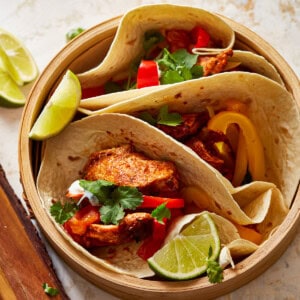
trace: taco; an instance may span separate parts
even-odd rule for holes
[[[280,75],[274,66],[270,63],[262,56],[249,51],[233,50],[233,55],[228,59],[223,71],[228,72],[241,71],[245,72],[256,73],[264,76],[275,81],[284,87],[284,84]],[[148,87],[141,89],[132,89],[127,91],[117,92],[114,93],[113,97],[109,94],[82,99],[80,102],[79,110],[83,113],[87,115],[93,114],[94,111],[119,103],[126,100],[134,98],[153,92],[157,90],[161,90],[168,87],[168,85],[160,85],[158,86],[154,86]]]
[[[286,205],[290,207],[299,182],[299,167],[300,159],[297,154],[299,147],[299,139],[293,138],[299,135],[300,131],[298,107],[291,94],[278,84],[273,81],[254,73],[232,72],[187,82],[126,101],[108,107],[94,112],[96,114],[115,112],[129,114],[143,119],[153,124],[161,130],[195,151],[222,174],[224,179],[229,179],[228,186],[229,188],[253,181],[265,181],[276,185],[283,194]],[[244,134],[240,135],[248,140],[248,147],[242,142],[243,147],[237,147],[240,130]],[[226,130],[230,123],[238,123],[240,129]],[[206,151],[202,151],[203,144],[206,144]],[[222,149],[216,149],[217,141]],[[238,149],[242,151],[237,159]],[[175,115],[176,125],[172,124]],[[223,111],[228,111],[224,115]]]
[[[221,55],[218,59],[218,71],[208,66],[208,74],[221,71],[225,67],[227,59],[232,55],[232,49],[235,39],[234,32],[229,25],[216,15],[199,8],[166,4],[139,6],[126,13],[122,18],[115,37],[105,58],[98,66],[83,73],[77,74],[83,88],[83,98],[89,98],[91,93],[104,94],[121,90],[128,90],[136,87],[140,88],[159,84],[158,80],[163,84],[172,83],[202,76],[203,69],[195,63],[200,55],[210,56]],[[158,66],[166,76],[158,75]],[[175,71],[172,66],[177,66]]]
[[[161,191],[165,190],[164,197],[180,197],[185,207],[179,206],[184,214],[206,210],[214,213],[220,216],[220,223],[237,224],[242,228],[255,231],[261,238],[261,242],[268,238],[270,231],[276,228],[287,214],[287,210],[280,193],[274,184],[266,183],[253,184],[245,187],[241,190],[229,190],[220,173],[203,160],[199,160],[198,156],[180,143],[152,126],[136,118],[123,114],[116,114],[112,113],[92,116],[73,122],[60,134],[46,141],[41,164],[37,180],[37,188],[43,205],[62,235],[75,247],[97,264],[116,271],[138,277],[146,277],[154,275],[146,261],[137,254],[143,242],[143,236],[139,235],[140,242],[133,241],[126,236],[121,245],[103,245],[101,239],[99,247],[99,231],[103,229],[110,233],[117,230],[115,226],[121,226],[114,223],[105,228],[100,224],[93,225],[92,235],[86,239],[81,237],[95,220],[99,221],[99,212],[95,208],[98,204],[95,198],[94,182],[105,179],[104,186],[109,188],[122,183],[129,169],[131,180],[125,181],[127,188],[133,178],[139,177],[138,182],[144,181],[139,178],[153,179],[158,188],[138,185],[138,191],[147,194],[152,199],[161,196]],[[58,216],[61,216],[60,205],[70,204],[64,212],[70,213],[74,207],[66,195],[67,190],[75,200],[78,187],[71,185],[86,178],[93,187],[88,189],[77,205],[84,205],[84,211],[80,211],[63,222],[64,227],[55,222],[57,215],[55,211],[59,210]],[[239,227],[231,225],[228,230],[228,235],[221,233],[220,238],[223,245],[229,245],[237,239],[237,246],[233,246],[236,255],[244,255],[256,249],[252,242],[243,238]],[[133,147],[134,151],[130,151],[129,160],[121,161],[114,156],[117,152],[123,156]],[[137,169],[135,159],[142,160],[142,171]],[[101,157],[105,157],[104,164],[100,168],[98,162]],[[103,193],[107,196],[106,189],[101,186],[97,193]],[[261,226],[259,231],[248,227],[254,224]],[[121,214],[122,226],[129,220]],[[121,216],[118,213],[107,213],[111,217]],[[82,189],[86,182],[79,186],[79,194],[83,193]],[[87,223],[83,226],[78,226],[83,218]],[[136,213],[145,213],[141,206]],[[165,178],[161,179],[160,174],[167,174]],[[151,168],[152,163],[159,167]],[[107,162],[113,162],[114,168]],[[100,174],[107,175],[99,179]],[[90,245],[98,247],[90,249]],[[155,174],[160,177],[155,180]],[[235,235],[229,232],[235,230]],[[171,181],[169,175],[173,173]],[[160,242],[164,242],[164,235]],[[107,210],[100,213],[106,214]],[[137,220],[135,215],[132,220]],[[235,194],[239,195],[236,200]],[[143,233],[148,231],[144,228]]]

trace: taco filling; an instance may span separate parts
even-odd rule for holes
[[[178,235],[183,223],[189,224],[196,215],[190,213],[194,209],[191,202],[187,203],[181,196],[182,184],[180,180],[180,175],[174,162],[150,159],[144,154],[135,150],[132,144],[125,144],[120,146],[102,150],[91,153],[85,166],[82,171],[82,179],[75,180],[68,189],[66,195],[69,201],[64,204],[56,201],[50,208],[50,212],[57,222],[62,224],[63,229],[77,243],[92,252],[97,253],[97,247],[111,247],[109,251],[111,260],[116,250],[112,247],[124,245],[125,249],[128,243],[139,243],[136,253],[141,259],[147,261],[171,239],[173,235]],[[253,252],[262,241],[262,235],[252,226],[243,226],[235,224],[215,215],[210,215],[216,222],[216,226],[231,226],[229,231],[234,233],[231,239],[227,238],[220,227],[221,241],[230,245],[231,240],[243,239],[243,248]],[[223,270],[218,267],[219,273]],[[220,257],[222,264],[224,259]],[[230,254],[228,259],[232,259]],[[224,277],[220,276],[220,280]]]
[[[265,168],[264,155],[261,141],[254,125],[246,115],[247,105],[236,100],[227,100],[222,110],[215,110],[209,106],[202,111],[193,113],[183,113],[176,111],[169,111],[167,105],[161,107],[158,113],[150,113],[150,111],[145,111],[138,114],[139,118],[143,119],[190,148],[200,157],[216,169],[236,187],[253,180],[260,180],[264,177]],[[247,152],[246,145],[247,143],[249,148],[250,138],[252,146]]]
[[[172,29],[150,30],[145,32],[143,40],[143,54],[133,61],[129,70],[117,74],[101,86],[83,88],[83,99],[127,90],[175,83],[220,73],[226,70],[228,60],[233,56],[233,49],[227,49],[222,51],[216,55],[200,55],[193,52],[194,49],[203,48],[217,48],[221,47],[209,34],[206,30],[199,26],[195,26],[192,30],[176,29]],[[239,65],[236,62],[235,66]]]
[[[209,235],[214,241],[214,260],[221,259],[218,253],[225,246],[229,249],[225,261],[229,262],[234,258],[240,259],[256,250],[280,224],[288,212],[281,194],[274,184],[265,182],[253,182],[238,188],[230,187],[221,174],[182,144],[156,128],[137,118],[123,114],[110,113],[88,117],[71,123],[62,133],[46,141],[41,167],[37,179],[37,186],[43,204],[51,216],[57,229],[72,246],[96,263],[121,273],[143,278],[153,276],[152,267],[148,265],[151,257],[161,257],[162,253],[167,250],[174,237],[175,244],[186,233],[185,224],[193,227],[191,222],[199,222],[191,214],[202,214],[205,210],[213,220],[208,222]],[[210,244],[207,242],[204,256],[209,254]],[[199,239],[202,234],[201,227],[197,233]],[[222,231],[226,223],[227,230]],[[154,264],[161,264],[159,259]],[[221,218],[215,217],[213,212]],[[217,230],[212,223],[216,223]]]
[[[74,181],[68,189],[66,197],[70,199],[74,211],[74,215],[68,219],[61,222],[66,232],[78,243],[86,248],[117,245],[123,244],[134,241],[142,241],[148,238],[152,243],[145,248],[142,244],[138,254],[145,260],[159,249],[165,237],[166,230],[169,225],[171,217],[182,215],[182,209],[184,205],[184,200],[179,198],[180,180],[177,169],[174,163],[167,161],[152,160],[143,154],[135,150],[130,144],[94,152],[90,155],[87,163],[83,171],[82,179]],[[51,209],[51,215],[58,216],[57,208],[62,208],[60,203],[55,203]]]
[[[164,4],[146,5],[127,12],[121,19],[116,33],[105,57],[96,66],[81,73],[77,74],[83,88],[83,99],[114,92],[175,83],[205,76],[223,71],[227,61],[231,55],[235,37],[233,29],[218,16],[202,9],[178,5]]]

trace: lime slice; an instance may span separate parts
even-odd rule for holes
[[[72,71],[68,70],[47,103],[44,107],[42,111],[31,130],[29,134],[29,137],[36,140],[43,140],[50,137],[55,135],[62,131],[69,123],[71,121],[75,114],[81,98],[81,88],[80,83],[76,75]]]
[[[1,85],[0,94],[0,106],[9,107],[16,107],[23,106],[25,103],[26,98],[25,96],[18,86],[8,73],[0,69],[0,87]]]
[[[9,60],[9,63],[4,63],[4,70],[8,72],[16,82],[17,84],[21,85],[25,83],[33,81],[38,75],[38,70],[34,60],[27,48],[23,44],[23,43],[10,33],[0,28],[0,45],[3,51],[0,52],[0,57],[4,60]],[[4,56],[3,52],[6,54]]]
[[[178,235],[177,235],[166,244],[150,258],[148,260],[149,265],[153,271],[159,275],[168,279],[179,280],[185,280],[197,277],[204,273],[207,269],[208,258],[215,261],[218,257],[220,252],[220,241],[216,227],[208,212],[203,212],[194,218],[193,221],[185,225]]]

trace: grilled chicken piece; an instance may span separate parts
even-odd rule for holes
[[[133,147],[130,145],[124,145],[119,147],[99,151],[91,154],[87,163],[84,169],[84,179],[89,180],[106,180],[114,183],[120,186],[129,186],[138,188],[142,193],[147,194],[171,197],[177,195],[179,188],[179,176],[174,163],[165,161],[152,160],[141,153],[135,152]]]
[[[208,112],[205,112],[201,113],[189,113],[183,114],[181,115],[182,119],[182,123],[176,126],[172,126],[157,124],[158,128],[174,138],[181,141],[191,136],[196,134],[207,122],[209,118]]]
[[[223,160],[210,152],[212,151],[209,151],[201,140],[197,137],[193,137],[185,143],[190,148],[197,153],[197,155],[207,162],[212,166],[217,169],[221,171],[224,165],[224,160]]]
[[[82,238],[81,242],[84,246],[88,248],[100,246],[118,245],[135,240],[135,241],[139,241],[144,239],[148,237],[152,234],[152,230],[153,218],[150,213],[138,212],[136,213],[131,213],[126,215],[118,225],[111,225],[93,224],[89,225],[87,231]]]
[[[203,76],[207,76],[223,72],[226,66],[229,59],[233,54],[233,50],[231,49],[227,49],[218,54],[217,56],[213,57],[200,57],[200,61],[198,63],[203,66],[203,70],[204,72]]]
[[[184,143],[198,154],[199,158],[200,157],[222,173],[227,179],[231,180],[233,175],[234,169],[234,163],[233,152],[230,144],[225,134],[222,133],[222,132],[210,130],[204,127],[197,135],[191,138]],[[226,147],[226,152],[221,154],[215,145],[219,142],[224,142],[224,150]]]

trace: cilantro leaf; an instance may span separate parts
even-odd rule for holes
[[[120,220],[124,217],[125,213],[123,207],[119,204],[121,203],[115,202],[117,203],[109,203],[111,204],[104,205],[100,208],[101,220],[104,224],[118,224]]]
[[[159,124],[171,126],[175,126],[179,125],[182,121],[182,118],[180,114],[178,113],[169,113],[167,104],[161,107],[159,113],[157,117],[157,123]]]
[[[163,84],[169,84],[176,83],[184,81],[184,79],[180,74],[178,71],[174,70],[168,70],[162,74],[160,80],[162,85]]]
[[[161,73],[160,80],[162,84],[170,84],[184,81],[203,76],[203,70],[202,66],[196,65],[198,59],[198,55],[189,53],[186,49],[179,49],[171,54],[165,47],[161,58],[157,60]]]
[[[98,200],[99,201],[98,205],[99,204],[105,203],[106,199],[108,199],[115,186],[114,184],[108,181],[104,180],[89,181],[87,180],[79,180],[79,184],[84,190],[88,191],[94,195]]]
[[[55,296],[59,294],[59,293],[58,289],[54,288],[49,286],[48,283],[43,283],[42,287],[43,287],[45,293],[50,296]]]
[[[96,202],[98,205],[102,205],[100,209],[101,221],[105,224],[117,224],[123,218],[125,214],[124,209],[130,209],[135,210],[142,202],[142,193],[139,192],[137,188],[133,187],[123,186],[117,186],[113,183],[105,180],[87,181],[89,180],[80,180],[79,183],[82,188],[87,191],[92,195],[93,199],[96,198]]]
[[[174,52],[175,53],[170,54],[174,62],[179,66],[184,66],[189,69],[190,69],[196,64],[198,57],[198,55],[189,53],[186,49],[180,49]]]
[[[60,224],[62,224],[64,223],[74,215],[78,208],[77,207],[75,203],[72,203],[68,202],[64,204],[63,204],[59,202],[55,202],[50,208],[50,215],[54,217],[56,222]]]
[[[210,245],[208,256],[207,264],[207,268],[206,272],[210,282],[213,283],[218,283],[222,282],[223,278],[223,270],[220,265],[217,261],[211,259],[212,252],[212,248]]]
[[[142,202],[142,193],[137,190],[136,188],[124,186],[120,186],[113,191],[112,196],[115,201],[119,202],[121,206],[125,209],[134,209],[139,206]]]
[[[191,73],[193,78],[196,79],[194,78],[199,78],[203,76],[203,66],[199,65],[194,65],[191,69]]]
[[[180,70],[180,73],[184,81],[190,80],[194,77],[193,76],[191,72],[191,69],[190,69],[186,67],[182,67]]]
[[[139,118],[152,125],[156,125],[157,122],[155,118],[148,112],[142,112],[139,116]]]
[[[157,124],[165,125],[170,126],[176,126],[181,124],[182,122],[182,116],[178,113],[169,113],[168,109],[168,105],[165,105],[160,108],[158,115],[154,117],[148,112],[142,112],[139,116],[139,118],[150,124],[154,126]]]
[[[111,194],[109,199],[107,198],[104,205],[100,208],[101,220],[104,224],[117,224],[123,218],[125,214],[124,209],[134,209],[142,203],[142,194],[134,187],[121,186],[114,189]]]
[[[163,219],[166,218],[170,219],[169,218],[171,217],[171,213],[169,209],[166,207],[166,203],[164,203],[158,206],[153,210],[151,214],[159,223],[163,223]]]
[[[157,62],[161,71],[174,70],[176,69],[176,62],[173,58],[172,54],[165,48],[163,50],[162,56],[161,58],[157,60]]]

